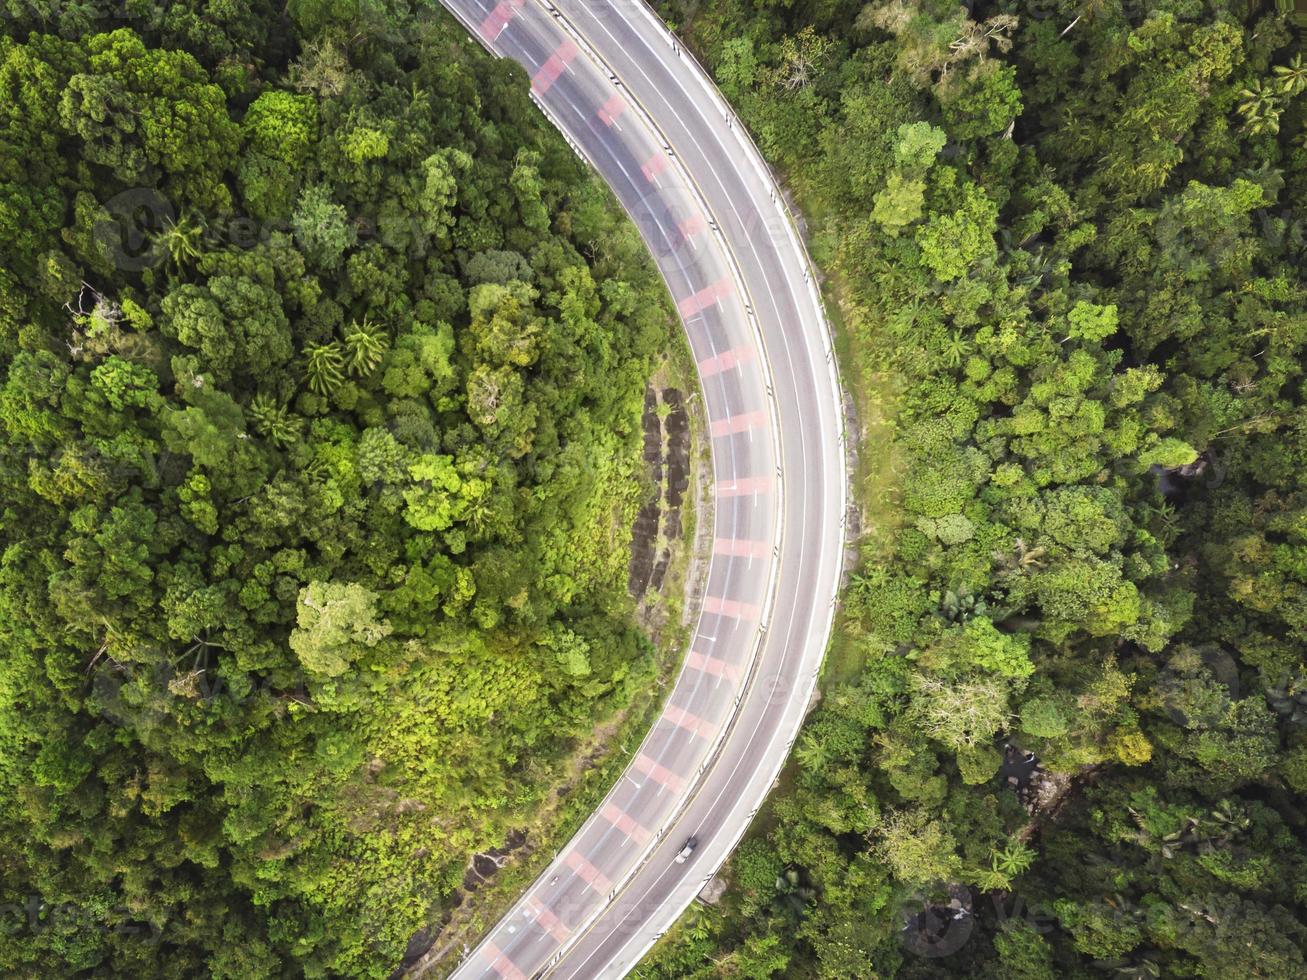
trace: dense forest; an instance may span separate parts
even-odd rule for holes
[[[570,748],[650,682],[654,663],[625,591],[632,519],[643,498],[640,419],[646,379],[667,348],[674,320],[651,261],[612,199],[529,102],[524,71],[486,56],[445,14],[361,0],[12,3],[0,39],[0,976],[176,977],[387,976],[458,883],[471,853],[499,843],[557,782]]]
[[[726,870],[732,886],[720,907],[694,910],[638,974],[646,978],[1099,977],[1301,978],[1307,975],[1307,255],[1307,63],[1302,25],[1265,0],[1036,0],[959,5],[943,0],[722,0],[706,2],[658,5],[710,68],[807,214],[812,248],[846,339],[845,380],[862,404],[864,536],[819,704],[800,736],[787,782]]]
[[[5,0],[0,52],[0,967],[3,976],[386,976],[460,882],[469,854],[501,840],[555,785],[575,743],[649,684],[654,662],[625,590],[631,524],[642,497],[639,420],[645,381],[671,340],[669,306],[634,229],[528,101],[523,70],[485,56],[448,17],[395,0]],[[807,721],[785,782],[726,871],[731,886],[719,907],[694,910],[640,971],[644,977],[1302,978],[1307,968],[1307,27],[1272,0],[980,0],[665,0],[657,5],[708,65],[803,208],[860,415],[861,564],[849,583],[819,705]]]

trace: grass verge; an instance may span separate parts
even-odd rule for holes
[[[546,804],[522,824],[528,843],[512,855],[489,882],[467,897],[441,929],[431,950],[403,973],[407,977],[448,977],[461,961],[464,947],[474,948],[481,936],[506,914],[528,886],[548,867],[561,847],[575,834],[631,762],[646,732],[653,726],[682,662],[689,637],[690,598],[708,562],[704,550],[712,541],[699,534],[701,518],[710,514],[711,469],[702,404],[694,363],[683,334],[677,329],[667,357],[649,383],[661,388],[675,388],[683,393],[690,424],[689,485],[681,510],[681,533],[678,540],[665,542],[672,552],[661,590],[649,592],[636,615],[655,643],[656,682],[641,692],[629,706],[596,726],[591,735],[577,746],[565,765],[568,777]]]

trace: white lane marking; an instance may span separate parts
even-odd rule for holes
[[[607,156],[617,163],[619,167],[627,178],[629,184],[633,184],[629,173],[621,163],[620,158],[616,157],[600,139],[600,146]],[[734,444],[730,448],[730,453],[732,465],[732,472],[738,473],[738,462],[736,458]],[[681,273],[683,278],[688,278],[685,273],[685,268],[678,255],[673,254],[678,269]],[[715,351],[715,345],[712,340],[711,335],[707,335],[706,339],[708,346]],[[758,495],[755,490],[754,497],[754,505],[758,506]],[[669,749],[670,745],[664,745],[660,757]],[[727,575],[728,583],[732,572],[728,565]],[[700,685],[696,684],[692,693],[697,693]],[[589,124],[588,118],[585,118],[587,125]],[[528,57],[523,60],[530,60]],[[735,627],[738,629],[738,622]],[[527,54],[524,49],[523,54]]]
[[[699,144],[692,131],[687,127],[691,139],[707,163],[709,170],[718,184],[722,189],[737,219],[740,223],[741,227],[746,227],[738,211],[730,194],[725,188],[719,175],[717,174],[710,161],[707,154],[704,154],[702,148]],[[801,457],[804,462],[804,472],[808,472],[807,461],[807,446],[803,431],[800,428],[799,433],[798,444]],[[655,885],[659,884],[670,871],[664,871],[643,893],[642,898],[648,895],[652,892]],[[826,542],[823,536],[819,552],[819,560],[818,567],[823,567],[826,550]],[[770,300],[771,299],[773,308],[779,317],[779,305],[776,303],[774,294],[770,287],[770,282],[768,280],[766,284]],[[793,368],[793,360],[788,356],[786,360],[786,365],[789,369],[792,383],[798,380]],[[739,768],[739,763],[737,763],[728,775],[723,785],[724,787],[729,786]],[[690,104],[697,107],[697,105],[694,100],[689,98],[679,80],[672,76],[677,86],[686,97]],[[620,44],[604,24],[600,23],[601,29],[621,48]],[[648,76],[637,63],[636,68],[654,88],[657,92],[657,86],[653,86],[652,80]],[[782,668],[788,657],[788,644],[782,646]],[[788,339],[783,331],[781,334],[783,344],[785,347],[787,355],[790,353]],[[757,252],[757,250],[750,238],[746,237],[751,251],[754,252],[755,259],[759,258]],[[644,38],[636,31],[636,35],[646,49],[653,53]],[[749,191],[741,176],[741,185],[745,188],[746,194],[752,203],[752,195]],[[758,723],[751,734],[751,738],[756,735],[761,726],[761,722]],[[584,968],[593,957],[592,953],[579,967]],[[794,296],[794,303],[796,311],[802,307]],[[818,494],[813,494],[813,499],[820,503],[822,497]],[[813,391],[820,391],[820,384],[813,384]],[[809,380],[816,381],[815,375],[809,372]],[[675,110],[667,103],[667,107],[675,116]],[[623,917],[623,921],[630,917],[629,913]],[[794,386],[796,393],[799,389],[796,383]],[[773,734],[771,741],[775,741],[775,735]],[[779,259],[780,252],[777,248],[777,254]],[[619,921],[618,926],[622,925]]]
[[[605,151],[607,156],[620,164],[620,160],[605,143],[600,133],[595,128],[588,115],[578,112],[578,116],[596,139],[600,147]],[[679,255],[673,250],[672,256],[683,279],[688,282],[689,277]],[[733,473],[738,473],[739,469],[733,440],[729,442]],[[710,332],[705,332],[705,338],[714,356],[719,356]],[[702,683],[701,675],[691,692],[690,703],[693,703]],[[659,761],[665,758],[671,744],[669,739],[659,751]],[[627,176],[630,189],[639,197],[634,181],[622,166],[623,173]],[[726,585],[728,588],[734,571],[729,563],[726,572]],[[714,691],[719,688],[722,679],[719,674],[712,686]],[[723,398],[727,399],[723,380],[719,379]],[[605,834],[601,834],[599,846],[602,847]],[[740,623],[736,622],[733,632],[738,631]],[[690,322],[690,318],[685,318],[685,322]],[[752,443],[752,432],[749,439]]]

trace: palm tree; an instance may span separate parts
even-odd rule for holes
[[[972,350],[972,345],[961,330],[954,330],[949,339],[943,342],[940,351],[941,359],[946,367],[953,369],[959,368]]]
[[[936,615],[948,622],[961,624],[976,616],[985,616],[989,611],[988,604],[983,597],[975,596],[967,586],[963,585],[956,591],[950,589],[945,591]]]
[[[1207,822],[1212,826],[1214,833],[1204,839],[1200,845],[1200,850],[1206,853],[1225,846],[1251,826],[1251,819],[1244,814],[1241,808],[1237,808],[1230,800],[1226,798],[1207,814]]]
[[[330,395],[344,380],[343,370],[345,363],[344,355],[341,345],[337,342],[334,341],[324,344],[306,346],[304,352],[306,359],[306,374],[310,390],[323,395]]]
[[[1244,118],[1244,128],[1250,135],[1275,134],[1279,132],[1279,118],[1284,108],[1280,95],[1272,86],[1264,84],[1261,79],[1255,79],[1249,87],[1239,92],[1242,101],[1237,109]]]
[[[289,446],[298,440],[302,434],[303,420],[290,414],[287,407],[277,403],[270,397],[259,392],[251,401],[248,411],[257,431],[271,442],[282,447]]]
[[[482,495],[469,501],[464,521],[474,534],[480,535],[485,532],[494,513],[486,496]]]
[[[154,236],[154,245],[157,250],[165,254],[170,264],[179,269],[193,261],[202,254],[205,229],[201,221],[184,212],[178,219],[166,218],[164,228]]]
[[[344,340],[347,356],[346,363],[350,374],[356,376],[366,376],[378,367],[388,346],[388,339],[382,330],[365,316],[361,322],[355,321],[345,335]]]
[[[801,740],[795,750],[795,757],[804,769],[815,772],[824,769],[830,761],[830,754],[825,744],[820,738],[809,732]]]
[[[1015,840],[1006,845],[1003,849],[992,854],[992,865],[993,869],[1008,877],[1015,877],[1025,872],[1034,861],[1035,853],[1028,845],[1021,841]]]
[[[1008,891],[1012,885],[1010,877],[996,867],[986,868],[981,867],[974,870],[974,883],[977,889],[982,892]]]
[[[1274,66],[1275,82],[1285,96],[1292,98],[1307,90],[1307,64],[1303,63],[1302,53],[1294,55],[1287,66]]]

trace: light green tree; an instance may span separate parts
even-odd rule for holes
[[[873,833],[874,847],[877,856],[888,865],[896,878],[905,884],[916,885],[952,880],[959,868],[955,840],[940,821],[933,819],[923,810],[901,810],[891,813]]]
[[[328,678],[340,676],[367,650],[374,647],[392,631],[389,622],[379,616],[376,608],[377,596],[364,586],[351,582],[347,583],[314,581],[301,590],[297,604],[297,627],[290,633],[290,646],[306,670],[316,677]]]
[[[923,263],[940,281],[947,282],[959,279],[978,263],[996,257],[997,249],[994,238],[997,226],[998,208],[978,186],[968,184],[963,190],[961,206],[953,213],[933,214],[917,233],[916,238],[921,250]]]
[[[346,366],[350,374],[357,376],[366,376],[371,374],[381,363],[388,346],[388,340],[384,331],[365,316],[361,321],[356,321],[350,325],[344,336],[346,355]]]
[[[335,202],[329,189],[322,185],[315,185],[306,189],[301,195],[291,221],[295,236],[310,261],[330,271],[338,267],[346,251],[354,245],[358,236],[343,206]]]

